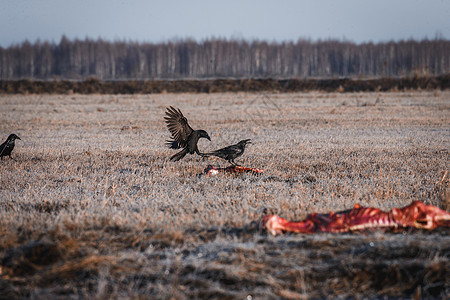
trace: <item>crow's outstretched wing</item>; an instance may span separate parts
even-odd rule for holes
[[[167,126],[173,138],[178,144],[181,147],[186,147],[188,142],[188,138],[193,131],[193,130],[189,125],[187,119],[183,115],[181,111],[170,106],[166,111],[166,115],[164,118],[166,121]]]

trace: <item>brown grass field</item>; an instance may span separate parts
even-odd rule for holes
[[[273,237],[260,228],[265,213],[275,213],[287,219],[302,219],[309,213],[349,209],[356,203],[388,210],[418,200],[450,210],[449,180],[443,175],[450,169],[450,91],[420,91],[353,93],[245,93],[122,95],[0,95],[0,140],[12,133],[19,135],[12,157],[0,160],[0,298],[69,299],[186,299],[207,298],[216,299],[393,298],[446,298],[450,293],[450,232],[447,227],[433,231],[369,232],[346,234],[289,234]],[[202,151],[213,150],[251,137],[253,143],[237,161],[245,166],[265,169],[262,175],[240,175],[220,174],[213,177],[198,176],[208,164],[227,166],[224,160],[189,156],[178,162],[167,161],[174,152],[163,145],[170,136],[163,121],[165,106],[180,107],[193,128],[207,130],[213,141],[202,139],[199,146]]]

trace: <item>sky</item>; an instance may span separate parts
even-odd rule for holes
[[[382,42],[414,39],[418,40],[440,38],[450,39],[450,1],[444,0],[314,0],[308,1],[296,0],[220,0],[193,0],[185,1],[163,0],[159,1],[145,0],[0,0],[0,46],[5,47],[26,41],[33,42],[38,40],[58,43],[63,35],[71,39],[99,38],[112,41],[119,40],[156,43],[172,40],[190,38],[199,41],[211,38],[262,40],[271,42],[296,41],[300,39],[322,40],[331,39],[351,41],[356,43],[371,42]]]

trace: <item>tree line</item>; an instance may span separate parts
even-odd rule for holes
[[[332,40],[321,41],[299,40],[295,42],[277,42],[216,39],[209,39],[199,42],[188,39],[176,40],[159,43],[144,43],[120,41],[107,41],[100,39],[70,40],[63,35],[59,43],[37,41],[33,43],[26,41],[18,45],[12,45],[6,48],[0,47],[0,79],[11,80],[27,78],[47,80],[52,79],[67,79],[80,80],[92,77],[102,80],[192,79],[217,78],[303,78],[314,77],[321,78],[354,77],[366,78],[377,77],[404,77],[448,74],[450,70],[450,41],[441,39],[415,41],[411,40],[406,41],[356,44],[351,42]]]

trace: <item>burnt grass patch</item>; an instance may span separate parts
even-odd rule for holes
[[[313,91],[336,92],[380,92],[401,90],[433,90],[438,89],[442,90],[450,88],[450,75],[446,74],[438,76],[406,77],[399,78],[393,77],[366,79],[339,78],[333,79],[283,79],[265,78],[193,80],[146,80],[102,81],[96,78],[89,78],[83,81],[56,80],[50,81],[44,81],[27,79],[19,80],[0,80],[0,94],[70,94],[74,93],[83,94],[148,94],[171,93],[213,93],[236,92],[304,92]]]
[[[148,227],[144,233],[124,228],[87,229],[73,238],[61,232],[43,233],[31,236],[19,235],[16,245],[2,251],[0,293],[8,298],[29,298],[38,291],[40,296],[59,297],[77,294],[95,298],[124,296],[129,297],[174,298],[238,298],[250,296],[258,298],[317,298],[334,297],[357,298],[363,297],[378,298],[390,297],[399,298],[442,298],[450,292],[448,277],[450,250],[449,230],[445,228],[432,232],[418,230],[396,233],[365,232],[358,234],[328,234],[269,236],[254,222],[240,228],[227,227],[191,228],[182,232],[164,233]]]

